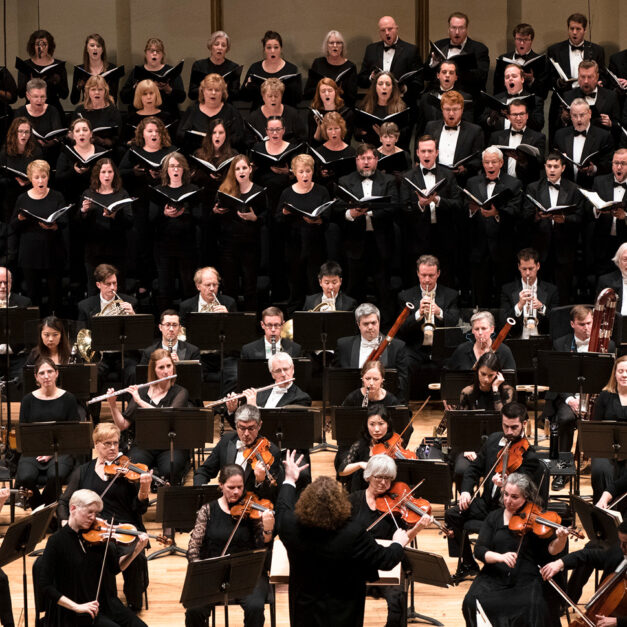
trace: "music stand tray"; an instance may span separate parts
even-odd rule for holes
[[[452,578],[446,562],[442,556],[438,554],[423,551],[409,547],[405,547],[405,557],[410,563],[411,578],[414,582],[439,587],[447,588],[453,586],[454,582]]]
[[[71,421],[67,422],[18,423],[16,433],[18,451],[27,456],[49,455],[54,454],[82,455],[90,452],[92,448],[92,436],[93,426],[91,422],[80,422]]]
[[[404,482],[413,487],[423,479],[427,479],[418,490],[416,495],[433,503],[444,504],[447,508],[450,503],[452,491],[452,484],[450,470],[448,464],[443,462],[427,460],[396,460],[397,470],[396,480]]]
[[[592,458],[607,458],[615,461],[619,461],[627,459],[627,423],[622,421],[596,421],[578,421],[578,425],[582,450],[586,455]]]
[[[150,314],[138,314],[125,316],[95,316],[89,319],[89,325],[92,335],[92,348],[99,350],[112,351],[129,350],[140,350],[152,344],[154,337],[154,317]]]
[[[321,416],[319,410],[308,408],[278,408],[260,409],[263,425],[263,431],[271,441],[276,443],[280,449],[310,449],[321,430]]]
[[[615,546],[619,543],[618,532],[618,521],[611,514],[578,496],[570,495],[571,505],[579,518],[589,540],[597,543],[599,547],[607,548]]]
[[[139,408],[136,413],[136,428],[135,443],[142,448],[164,450],[175,444],[177,449],[191,449],[201,446],[206,442],[213,442],[213,426],[212,413],[199,408]]]
[[[28,336],[26,329],[28,325],[39,321],[40,315],[38,307],[9,307],[2,310],[2,315],[3,322],[0,326],[0,343],[21,344],[33,344],[31,337],[31,342],[27,342]]]
[[[295,311],[293,317],[294,336],[305,351],[328,350],[336,346],[338,338],[354,335],[356,331],[355,318],[354,312],[348,311],[318,312],[304,311]]]
[[[447,437],[449,448],[453,450],[479,450],[489,435],[502,429],[502,419],[499,411],[470,410],[450,410],[446,412],[447,418]]]
[[[213,500],[217,500],[221,494],[218,484],[198,486],[160,486],[157,491],[157,504],[155,516],[156,522],[162,523],[164,527],[174,527],[181,530],[188,531],[194,527],[197,512],[201,506]]]
[[[538,351],[539,365],[539,378],[547,383],[552,392],[565,393],[577,391],[581,393],[596,393],[604,387],[610,377],[614,362],[614,354],[606,353],[583,353],[544,351]]]
[[[202,350],[210,350],[239,351],[243,345],[257,339],[257,325],[256,314],[244,312],[212,313],[191,312],[187,318],[187,337],[189,342],[197,346]]]
[[[517,371],[530,371],[534,369],[534,365],[533,361],[539,351],[551,351],[553,346],[553,341],[550,335],[539,335],[523,339],[518,338],[506,339],[505,344],[509,347],[512,352],[516,366]]]
[[[71,392],[79,399],[88,399],[91,394],[96,394],[98,390],[97,371],[97,363],[88,363],[86,364],[70,364],[58,366],[59,376],[57,384],[58,386]],[[34,366],[26,366],[23,370],[23,396],[31,392],[36,389],[34,377]]]

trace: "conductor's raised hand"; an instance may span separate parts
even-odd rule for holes
[[[302,471],[309,467],[309,464],[302,464],[303,456],[301,453],[297,458],[297,450],[287,451],[286,453],[286,457],[283,463],[285,470],[285,479],[296,483]]]

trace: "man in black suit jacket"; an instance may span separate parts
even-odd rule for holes
[[[551,309],[558,305],[557,288],[554,284],[539,280],[538,273],[540,269],[539,253],[535,250],[528,247],[518,252],[518,268],[521,278],[504,285],[501,292],[501,326],[509,318],[515,319],[516,325],[509,331],[512,337],[520,336],[526,324],[528,328],[534,328],[541,334],[548,334],[548,322]]]
[[[341,291],[342,279],[342,269],[340,265],[333,261],[328,261],[321,265],[318,275],[318,280],[323,292],[307,296],[303,306],[303,311],[309,311],[320,305],[323,301],[333,306],[336,311],[353,311],[357,305],[357,301]]]
[[[591,236],[592,248],[592,267],[597,277],[613,271],[612,253],[618,246],[627,241],[627,214],[622,206],[614,209],[610,212],[596,212],[593,207],[588,212],[588,217],[594,227],[586,232]],[[625,201],[625,189],[627,185],[627,149],[619,149],[614,154],[612,160],[612,173],[595,177],[593,189],[604,201]]]
[[[6,267],[0,267],[0,302],[4,302],[9,307],[28,307],[32,305],[31,299],[25,296],[18,294],[12,292],[12,274]],[[9,379],[21,379],[23,372],[23,368],[26,362],[28,354],[23,344],[13,344],[10,346],[9,361]],[[4,371],[6,363],[6,345],[0,345],[0,370]],[[5,326],[1,321],[0,326]],[[6,310],[2,309],[1,311],[6,313]]]
[[[372,276],[378,300],[382,310],[384,322],[390,322],[393,317],[389,295],[389,274],[390,260],[394,254],[393,245],[393,224],[398,204],[398,191],[394,177],[377,170],[378,154],[374,146],[367,144],[360,144],[357,149],[356,164],[357,171],[339,179],[339,185],[358,198],[369,196],[387,196],[391,199],[389,203],[371,208],[365,207],[351,207],[349,202],[343,211],[344,248],[348,263],[348,283],[347,292],[354,298],[361,302],[366,298],[368,276]]]
[[[360,335],[339,338],[334,356],[334,365],[341,368],[361,368],[372,351],[378,347],[382,339],[380,332],[380,313],[376,306],[369,303],[362,303],[355,311],[355,318],[359,329]],[[398,397],[406,402],[408,398],[408,360],[405,342],[394,337],[381,356],[380,361],[384,368],[393,368],[397,369],[398,385]]]
[[[579,236],[579,229],[584,213],[584,200],[576,185],[562,176],[565,170],[564,157],[555,151],[548,155],[545,165],[545,176],[540,181],[532,183],[527,187],[526,194],[532,197],[545,208],[556,206],[574,205],[577,209],[567,214],[544,214],[526,196],[522,208],[523,219],[529,224],[532,247],[539,252],[539,260],[544,266],[545,271],[557,286],[559,305],[570,304],[577,241]]]
[[[389,16],[383,16],[378,23],[378,28],[381,41],[369,44],[366,48],[358,81],[360,87],[368,88],[374,76],[381,71],[390,71],[398,80],[405,74],[409,72],[418,72],[402,81],[400,86],[408,106],[414,106],[423,86],[422,72],[418,71],[422,68],[422,61],[416,46],[402,40],[398,36],[398,27],[394,19]]]
[[[220,274],[215,268],[208,266],[197,270],[194,275],[194,282],[199,294],[191,298],[181,302],[179,309],[181,317],[181,321],[184,326],[187,324],[187,317],[189,313],[196,312],[208,311],[212,313],[227,313],[236,311],[236,304],[234,299],[229,296],[218,293],[221,280]]]
[[[444,165],[450,167],[462,160],[469,158],[464,163],[452,169],[458,183],[463,186],[467,180],[479,170],[481,161],[479,154],[485,144],[482,130],[479,126],[462,119],[464,108],[464,98],[459,92],[449,91],[441,96],[441,105],[443,119],[439,121],[434,120],[426,124],[425,134],[433,136],[438,146],[438,162]]]
[[[554,146],[557,151],[564,154],[571,160],[581,164],[588,156],[593,155],[583,167],[574,166],[570,160],[563,176],[569,179],[575,181],[578,185],[591,190],[594,177],[599,174],[604,174],[610,172],[610,163],[613,150],[613,141],[609,131],[591,125],[591,108],[584,99],[575,99],[571,105],[570,114],[574,126],[560,129],[555,133]]]
[[[284,352],[288,354],[292,357],[300,357],[302,351],[301,346],[297,343],[289,339],[280,337],[281,329],[284,322],[283,312],[279,308],[271,306],[267,308],[262,312],[260,325],[264,333],[263,337],[247,344],[242,347],[241,354],[241,359],[268,359],[273,353],[280,352]]]
[[[200,351],[196,346],[185,341],[178,339],[181,328],[179,315],[174,309],[167,309],[160,315],[160,322],[158,326],[161,333],[161,338],[157,340],[150,346],[145,349],[142,354],[140,365],[148,364],[152,353],[158,349],[163,349],[168,350],[171,354],[174,362],[192,360],[200,360],[201,356]]]
[[[456,291],[438,283],[440,275],[440,267],[438,258],[431,255],[423,255],[416,260],[418,285],[401,292],[398,297],[399,309],[403,308],[407,302],[411,302],[415,308],[406,319],[398,333],[399,338],[405,341],[409,357],[419,364],[428,363],[431,357],[431,343],[425,345],[423,327],[428,317],[432,317],[433,327],[444,326],[454,326],[458,324],[459,316],[458,295]]]
[[[505,66],[512,61],[519,63],[523,70],[526,89],[545,100],[549,87],[549,63],[544,55],[540,55],[532,50],[533,41],[535,37],[535,32],[532,26],[524,22],[514,27],[513,34],[515,49],[498,57],[493,80],[493,93],[498,93],[504,90],[505,86],[504,79]],[[521,65],[526,62],[532,61],[535,59],[539,59],[527,66]]]
[[[617,267],[617,270],[606,274],[599,277],[596,287],[596,293],[598,294],[604,289],[609,287],[613,289],[618,297],[616,308],[616,313],[623,315],[627,315],[627,304],[624,298],[624,286],[627,281],[627,242],[623,242],[617,250],[612,260]]]
[[[494,147],[488,147],[482,154],[483,172],[468,181],[467,190],[478,200],[483,202],[492,197],[502,193],[501,197],[482,207],[468,199],[466,223],[468,227],[467,235],[470,242],[470,251],[469,260],[475,305],[482,307],[489,306],[494,303],[502,285],[512,277],[514,269],[514,252],[515,228],[520,217],[521,191],[522,187],[520,181],[502,172],[503,156],[500,150]]]
[[[283,475],[281,460],[281,453],[277,446],[271,442],[269,450],[275,459],[268,471],[260,463],[253,469],[248,461],[244,459],[243,450],[254,446],[259,435],[262,425],[259,409],[252,405],[246,404],[239,407],[235,413],[236,430],[223,435],[211,453],[199,467],[194,475],[193,481],[194,485],[204,485],[217,476],[224,465],[236,463],[244,467],[245,479],[245,491],[251,491],[260,497],[275,500],[278,488],[282,481]]]
[[[508,105],[508,117],[511,128],[493,132],[490,137],[489,145],[496,145],[500,147],[507,146],[515,148],[522,144],[532,146],[538,149],[539,153],[537,157],[518,151],[514,157],[506,157],[505,165],[508,174],[519,179],[524,188],[530,183],[539,179],[542,169],[542,165],[546,151],[546,138],[543,134],[528,127],[527,123],[529,118],[526,102],[515,100]]]
[[[459,213],[462,207],[460,193],[453,173],[447,168],[437,163],[438,151],[435,139],[427,134],[417,140],[416,154],[418,163],[416,167],[404,174],[400,189],[401,214],[404,240],[404,253],[405,285],[413,283],[413,266],[416,259],[424,254],[432,254],[445,261],[442,265],[443,282],[453,285],[458,250],[457,239],[459,235],[457,228]],[[417,192],[414,186],[426,191],[444,179],[444,184],[428,197],[424,198]]]
[[[469,18],[465,13],[455,12],[448,17],[448,37],[435,42],[437,46],[447,58],[455,58],[458,54],[462,62],[461,56],[473,55],[475,59],[470,64],[471,69],[464,69],[459,71],[459,86],[466,91],[474,95],[485,89],[489,68],[489,51],[485,45],[468,37]],[[442,60],[432,55],[425,67],[425,75],[429,78],[433,77],[434,70]]]
[[[609,69],[619,80],[619,84],[623,89],[627,89],[627,50],[622,50],[610,56],[609,65],[608,64]],[[613,81],[611,81],[608,86],[614,85]]]

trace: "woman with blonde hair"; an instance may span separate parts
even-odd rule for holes
[[[162,107],[163,103],[161,94],[155,82],[150,79],[146,79],[137,83],[133,99],[133,107],[127,113],[124,126],[123,139],[127,145],[131,143],[135,134],[137,128],[141,121],[148,117],[155,117],[161,120],[167,128],[171,128],[173,121],[172,115]]]

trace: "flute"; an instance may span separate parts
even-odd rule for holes
[[[204,409],[209,409],[221,404],[228,402],[226,401],[234,400],[245,397],[245,393],[241,393],[234,396],[228,396],[209,403],[206,405],[204,405]],[[284,381],[278,382],[259,388],[253,388],[255,391],[257,393],[282,385],[292,382],[296,379],[292,378]]]
[[[132,386],[122,389],[93,398],[87,401],[87,405],[107,399],[111,397],[117,396],[121,394],[129,391]],[[134,386],[138,389],[145,387],[165,381],[176,378],[178,376],[175,374],[173,375],[167,376],[156,380]]]

